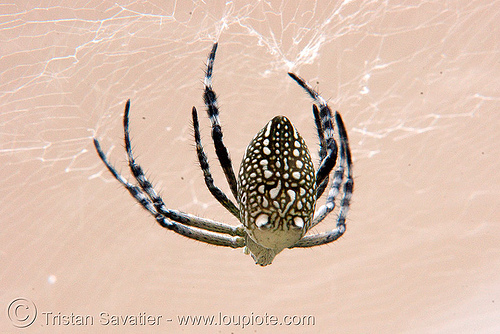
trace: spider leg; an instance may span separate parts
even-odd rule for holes
[[[319,106],[319,114],[316,110],[312,110],[315,115],[315,120],[320,140],[320,145],[326,144],[326,155],[322,160],[316,173],[317,199],[321,196],[326,186],[323,186],[323,182],[328,176],[334,167],[337,159],[337,145],[334,138],[334,132],[333,128],[331,110],[324,99],[311,87],[304,80],[293,73],[289,72],[289,76],[297,82],[314,100]],[[324,143],[322,142],[322,138],[324,138]],[[317,126],[321,123],[321,127]],[[320,150],[324,150],[322,147]]]
[[[343,188],[343,196],[340,203],[340,210],[337,222],[337,226],[334,230],[313,235],[305,236],[290,248],[301,247],[309,247],[321,245],[335,241],[344,234],[346,228],[345,223],[346,218],[349,207],[354,185],[352,171],[352,159],[346,130],[340,114],[336,113],[335,116],[337,125],[339,132],[341,146],[340,150],[341,158],[341,166],[342,170],[341,174],[344,174],[343,169],[344,164],[347,171],[347,176]],[[327,208],[329,211],[323,216],[315,215],[313,226],[320,222],[332,210],[334,206],[333,204],[328,205],[328,203],[333,203],[335,196],[328,195],[327,202],[323,207]],[[338,168],[330,193],[335,192],[333,193],[338,194],[341,182],[341,179],[336,183]],[[331,202],[328,202],[329,198]]]
[[[239,210],[235,205],[224,193],[221,189],[214,185],[214,181],[211,174],[209,165],[207,157],[204,151],[202,146],[198,120],[197,111],[195,107],[192,108],[192,114],[194,133],[197,154],[200,166],[204,174],[205,183],[213,196],[230,212],[239,220],[240,218],[240,214]]]
[[[216,94],[212,88],[212,78],[213,66],[218,43],[215,43],[209,55],[207,62],[207,68],[204,83],[205,87],[204,92],[204,101],[207,108],[207,112],[212,125],[212,138],[214,142],[216,153],[232,193],[235,198],[238,199],[237,183],[232,164],[228,151],[223,142],[223,135],[219,118],[219,112]]]
[[[326,157],[327,153],[326,145],[327,147],[324,131],[322,124],[321,119],[318,108],[314,103],[313,106],[313,113],[316,127],[320,144],[319,154],[320,162]],[[316,194],[316,199],[319,199],[328,185],[329,175],[327,175],[321,184],[317,185]]]
[[[352,169],[352,159],[346,130],[340,114],[336,113],[336,120],[338,125],[339,133],[344,150],[347,172],[347,176],[343,191],[344,193],[343,197],[340,203],[340,210],[337,225],[341,224],[345,225],[346,216],[350,206],[350,202],[352,195],[354,187],[354,183]]]
[[[161,197],[157,193],[151,183],[147,178],[141,166],[136,163],[132,152],[129,128],[129,122],[130,100],[128,100],[125,107],[123,123],[124,129],[124,138],[127,155],[130,168],[133,175],[142,190],[147,194],[158,213],[160,213],[167,218],[186,225],[192,225],[191,222],[194,217],[197,222],[197,227],[216,232],[233,235],[242,235],[238,227],[207,220],[179,212],[179,211],[167,209]]]
[[[94,137],[94,144],[97,152],[100,158],[111,173],[129,192],[137,201],[145,209],[154,217],[159,225],[186,237],[203,242],[215,245],[236,248],[240,248],[245,246],[245,239],[239,236],[235,237],[227,236],[217,233],[206,231],[200,229],[202,224],[198,224],[197,219],[199,218],[190,215],[189,217],[191,225],[198,227],[198,228],[186,226],[170,221],[164,216],[158,212],[153,204],[139,187],[129,183],[125,178],[118,173],[114,167],[110,164],[100,146],[98,140]]]
[[[343,145],[341,139],[339,165],[335,170],[333,180],[328,193],[325,204],[318,208],[315,213],[311,227],[315,226],[321,222],[334,210],[335,206],[335,200],[337,195],[339,194],[341,185],[344,177],[345,163],[345,146]],[[340,114],[336,113],[336,118],[339,117],[341,122]],[[343,122],[339,127],[344,127]],[[340,129],[339,132],[340,135]]]
[[[312,227],[320,223],[335,208],[335,197],[339,194],[341,185],[344,177],[344,171],[347,165],[347,179],[345,184],[344,182],[344,197],[341,203],[341,212],[343,207],[345,207],[344,212],[348,207],[353,188],[352,167],[351,155],[344,123],[339,113],[335,112],[335,117],[341,143],[340,148],[340,154],[339,165],[335,171],[333,180],[325,204],[318,209],[315,214],[311,227]],[[342,204],[345,198],[347,201],[347,205]],[[350,194],[347,199],[345,196],[346,192]],[[347,210],[344,215],[345,217]]]

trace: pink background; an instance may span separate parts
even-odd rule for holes
[[[248,326],[244,332],[331,333],[494,333],[500,331],[500,131],[499,1],[422,1],[418,2],[318,1],[148,2],[82,1],[19,2],[0,5],[0,223],[0,329],[8,333],[20,332],[8,317],[8,305],[19,296],[36,304],[38,317],[23,333],[84,332],[141,332],[226,333],[243,331],[239,325],[181,326],[177,316],[199,315],[258,316],[313,315],[315,326]],[[211,145],[209,123],[203,111],[202,82],[206,57],[214,40],[220,41],[214,72],[214,87],[219,97],[224,137],[237,169],[246,146],[261,127],[277,113],[289,117],[308,143],[317,162],[317,143],[309,98],[285,73],[291,70],[305,78],[343,115],[350,137],[356,183],[345,236],[339,241],[321,248],[284,250],[269,267],[260,268],[243,252],[190,241],[160,227],[109,174],[97,156],[91,140],[96,135],[113,164],[129,179],[122,138],[122,117],[125,100],[131,97],[131,129],[135,154],[169,207],[235,225],[237,221],[210,196],[196,162],[190,116],[192,105],[200,110],[202,134],[217,185],[230,194]],[[98,316],[101,311],[122,316],[144,312],[173,320],[156,326],[70,326],[45,324],[44,312]],[[334,228],[335,214],[313,232]]]

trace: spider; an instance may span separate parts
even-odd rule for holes
[[[304,140],[286,116],[276,116],[256,134],[246,149],[237,179],[233,170],[231,159],[223,140],[216,95],[212,87],[213,65],[218,44],[215,42],[209,55],[204,83],[204,100],[212,129],[211,133],[217,156],[232,194],[237,201],[237,205],[219,188],[214,183],[208,161],[201,142],[197,110],[192,107],[192,118],[197,155],[207,188],[220,204],[239,220],[240,225],[234,226],[167,208],[163,201],[145,175],[141,166],[137,164],[132,151],[129,130],[130,99],[126,102],[123,121],[125,148],[128,158],[128,163],[137,185],[130,183],[111,165],[95,137],[94,144],[100,158],[110,172],[155,219],[160,226],[186,237],[210,244],[235,248],[244,247],[245,254],[250,254],[258,265],[263,266],[271,264],[276,255],[286,248],[303,248],[327,244],[340,238],[345,232],[345,222],[354,185],[353,180],[351,155],[346,130],[340,114],[336,111],[333,117],[331,110],[324,99],[301,78],[292,73],[288,73],[314,100],[313,113],[319,141],[320,166],[316,172],[308,149]],[[336,228],[327,232],[305,235],[310,229],[323,221],[335,207],[335,198],[343,188]],[[329,176],[335,167],[325,203],[315,212],[316,202],[321,197],[329,183]],[[334,139],[333,118],[338,131],[339,147]]]

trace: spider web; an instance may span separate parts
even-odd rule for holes
[[[252,293],[241,288],[241,272],[254,280],[249,286],[261,292],[261,302],[277,314],[314,312],[323,331],[334,325],[342,332],[386,331],[397,323],[397,331],[493,331],[500,316],[498,271],[500,267],[499,245],[500,142],[498,117],[500,80],[499,1],[425,1],[418,2],[334,1],[120,2],[103,1],[67,2],[16,2],[0,5],[0,144],[1,188],[0,304],[22,295],[35,300],[44,311],[96,312],[105,307],[116,307],[117,312],[138,312],[136,295],[130,288],[140,285],[151,309],[206,313],[224,308],[231,314],[260,311]],[[196,162],[189,111],[194,104],[200,112],[203,138],[217,185],[230,195],[211,143],[209,124],[203,112],[202,85],[205,58],[215,40],[220,42],[214,69],[214,87],[219,97],[224,135],[236,172],[246,145],[264,124],[278,113],[289,117],[308,143],[316,162],[318,155],[310,100],[285,73],[295,71],[315,87],[343,117],[350,137],[356,184],[345,236],[338,243],[318,249],[282,252],[271,268],[261,272],[241,253],[190,242],[160,229],[107,172],[95,153],[91,139],[98,136],[112,163],[130,179],[123,148],[122,117],[126,99],[131,98],[131,131],[135,153],[169,207],[233,224],[238,224],[208,193]],[[173,281],[180,289],[167,308],[159,295]],[[335,214],[313,232],[329,230],[335,226]],[[236,296],[233,301],[208,302],[223,293]],[[309,272],[318,281],[304,289],[301,282],[311,279]],[[265,287],[258,282],[275,282]]]

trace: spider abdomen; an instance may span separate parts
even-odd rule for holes
[[[238,190],[240,209],[240,215],[245,226],[256,243],[271,249],[280,250],[292,245],[302,237],[308,229],[310,225],[315,206],[315,174],[313,165],[307,145],[293,125],[285,116],[276,116],[253,138],[247,148],[239,171]]]

